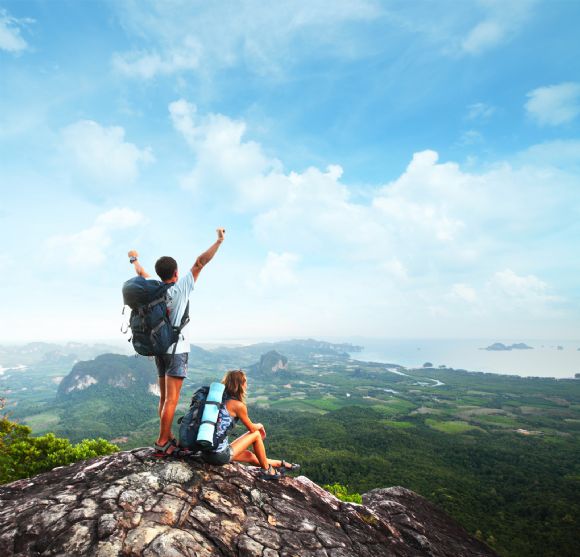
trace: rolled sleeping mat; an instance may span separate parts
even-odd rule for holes
[[[201,448],[209,448],[213,447],[214,435],[220,407],[224,393],[225,387],[222,383],[215,382],[211,384],[206,400],[201,422],[198,432],[197,443]]]

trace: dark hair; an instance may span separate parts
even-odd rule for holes
[[[171,257],[167,256],[161,256],[155,264],[155,270],[158,275],[162,281],[170,280],[173,276],[178,267],[176,260]]]

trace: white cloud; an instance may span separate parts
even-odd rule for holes
[[[233,120],[220,114],[212,114],[202,117],[197,115],[195,105],[181,99],[170,104],[169,109],[173,125],[184,137],[195,153],[196,163],[192,171],[181,179],[182,186],[186,189],[199,193],[209,187],[214,195],[235,193],[235,203],[240,208],[261,206],[280,197],[287,185],[287,181],[281,173],[282,166],[280,162],[267,156],[257,142],[243,140],[247,125],[243,122]]]
[[[395,257],[383,263],[380,266],[386,273],[394,279],[400,281],[405,281],[409,279],[407,267],[397,258]]]
[[[479,102],[468,105],[468,112],[466,118],[468,120],[488,120],[495,112],[495,107],[486,103],[482,102]]]
[[[159,75],[166,75],[189,70],[196,70],[199,66],[199,60],[201,52],[201,46],[195,37],[187,36],[180,44],[169,47],[166,51],[159,52],[155,51],[146,52],[140,51],[132,51],[124,54],[116,53],[113,57],[113,67],[119,72],[128,76],[149,79]]]
[[[450,290],[443,298],[446,302],[442,309],[449,316],[478,317],[497,324],[496,326],[501,327],[500,319],[515,319],[523,324],[527,316],[547,317],[561,314],[561,307],[564,299],[551,293],[551,289],[547,283],[534,275],[519,275],[509,268],[494,273],[484,281],[478,280],[479,286],[475,287],[464,283],[454,283]]]
[[[267,155],[259,143],[245,139],[246,124],[219,114],[198,115],[194,106],[180,99],[169,106],[175,128],[181,132],[195,154],[195,165],[182,182],[198,196],[207,195],[214,202],[253,214],[253,227],[257,238],[271,250],[313,254],[323,251],[353,260],[365,260],[380,265],[387,261],[405,261],[405,272],[413,276],[426,265],[457,267],[461,265],[476,265],[479,257],[491,256],[500,245],[509,245],[515,230],[545,231],[567,209],[569,202],[569,177],[557,176],[532,162],[518,169],[505,163],[492,167],[481,173],[468,173],[455,162],[439,162],[437,153],[429,150],[415,153],[405,172],[390,184],[370,190],[371,202],[355,201],[350,187],[342,181],[342,168],[333,164],[324,169],[312,167],[300,172],[285,172],[280,161]],[[526,210],[521,209],[524,198]]]
[[[331,10],[325,0],[312,0],[306,3],[298,3],[287,0],[270,3],[248,0],[242,2],[196,3],[185,1],[166,2],[152,0],[135,3],[116,3],[123,27],[131,34],[147,41],[149,48],[116,54],[113,58],[113,66],[125,75],[150,79],[157,75],[165,75],[183,71],[214,72],[242,64],[257,74],[278,74],[291,64],[299,52],[307,47],[318,56],[323,52],[327,56],[354,55],[357,41],[344,31],[347,25],[358,22],[372,21],[382,13],[381,4],[375,0],[335,0]]]
[[[258,275],[260,285],[264,287],[285,287],[297,284],[298,280],[295,267],[300,258],[295,254],[286,252],[282,253],[269,252],[265,263]]]
[[[462,45],[463,50],[471,54],[478,54],[490,48],[494,47],[503,40],[506,29],[497,21],[491,20],[487,20],[479,23],[471,30],[463,42]]]
[[[135,227],[145,222],[142,213],[126,208],[114,208],[99,215],[92,226],[74,234],[53,236],[47,240],[47,245],[52,255],[63,259],[71,265],[83,264],[98,265],[105,261],[107,248],[111,245],[114,231]]]
[[[525,108],[529,115],[540,125],[550,125],[555,126],[571,122],[580,114],[580,83],[576,82],[569,82],[556,85],[547,86],[538,88],[526,94],[529,99],[526,103]]]
[[[526,305],[556,301],[557,298],[548,294],[548,284],[533,275],[522,276],[518,275],[510,269],[506,269],[495,273],[488,285],[491,290],[499,294],[507,300],[518,305]]]
[[[78,170],[105,186],[116,186],[135,182],[139,173],[139,165],[153,162],[154,158],[150,148],[141,149],[132,143],[125,141],[125,132],[123,128],[117,126],[105,127],[92,120],[81,120],[62,129],[63,146],[66,156],[71,158]]]
[[[580,140],[554,140],[531,146],[517,155],[516,160],[524,164],[531,164],[548,167],[553,166],[565,169],[580,169]]]
[[[475,289],[465,284],[459,283],[454,284],[451,291],[452,295],[466,302],[474,303],[478,300],[478,296]]]
[[[542,265],[541,246],[526,239],[548,237],[556,224],[577,222],[570,192],[576,191],[577,175],[544,165],[544,161],[517,157],[511,165],[504,161],[477,172],[467,171],[457,163],[440,161],[438,153],[428,150],[415,153],[402,175],[385,185],[368,189],[365,199],[354,195],[354,189],[345,182],[341,166],[311,167],[299,172],[287,170],[258,143],[245,138],[248,133],[245,123],[219,114],[200,115],[192,105],[181,99],[169,106],[173,124],[191,148],[196,160],[189,175],[197,197],[206,195],[218,206],[243,212],[253,219],[254,238],[270,253],[264,266],[248,274],[256,278],[248,290],[250,296],[272,295],[285,286],[292,286],[277,302],[297,323],[303,321],[294,309],[294,303],[316,308],[319,300],[336,297],[335,319],[349,321],[353,306],[361,308],[356,318],[369,323],[390,324],[376,315],[391,315],[410,335],[419,321],[425,328],[444,315],[451,321],[480,331],[479,318],[492,330],[494,319],[500,314],[511,327],[524,315],[551,316],[559,302],[533,273]],[[491,269],[503,269],[514,260],[529,273],[521,277],[504,270],[494,275]],[[517,285],[529,287],[527,294],[518,293]],[[300,276],[294,271],[298,256],[301,262]]]
[[[461,146],[466,146],[480,144],[484,142],[484,138],[482,134],[475,130],[468,130],[462,134],[457,144]]]
[[[508,41],[519,31],[529,18],[536,0],[522,0],[508,3],[502,0],[484,0],[480,2],[485,14],[484,18],[471,29],[462,41],[460,47],[463,52],[470,55],[479,55]]]
[[[29,19],[18,19],[11,16],[8,13],[5,9],[0,8],[0,50],[16,53],[27,49],[28,45],[21,35],[21,27],[25,24],[33,21]]]

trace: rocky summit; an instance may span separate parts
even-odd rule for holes
[[[419,495],[399,487],[374,490],[363,496],[363,505],[342,502],[305,477],[266,481],[258,477],[258,469],[237,464],[215,467],[192,460],[154,460],[151,449],[138,449],[78,463],[0,487],[0,556],[71,556],[93,555],[104,557],[121,555],[162,557],[205,556],[287,557],[294,556],[332,557],[429,556],[468,557],[496,555],[491,549],[471,536],[450,518]]]

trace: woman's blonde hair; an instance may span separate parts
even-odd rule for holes
[[[246,395],[246,373],[240,369],[238,370],[231,370],[227,371],[222,380],[222,382],[225,386],[226,391],[228,391],[229,395],[245,403]]]

